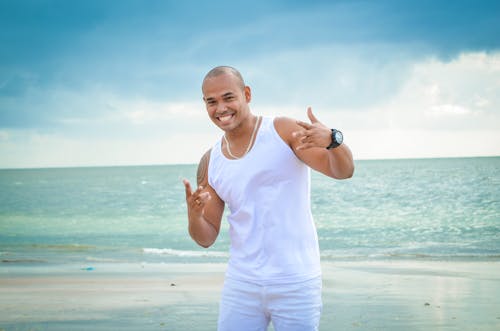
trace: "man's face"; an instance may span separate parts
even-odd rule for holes
[[[236,77],[230,74],[222,74],[217,76],[208,78],[204,81],[203,88],[203,97],[209,117],[218,127],[225,131],[231,130],[239,126],[244,118],[248,115],[249,111],[248,104],[251,98],[250,88],[245,86],[244,90]]]

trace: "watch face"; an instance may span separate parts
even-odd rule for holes
[[[343,140],[343,135],[340,131],[336,131],[335,134],[335,140],[338,144],[342,144]]]

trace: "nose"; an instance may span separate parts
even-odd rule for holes
[[[224,102],[219,102],[217,105],[217,109],[215,110],[219,113],[227,111],[227,107],[225,103]]]

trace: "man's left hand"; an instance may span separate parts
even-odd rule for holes
[[[293,137],[299,140],[299,144],[297,145],[296,150],[302,150],[314,147],[326,148],[331,142],[331,130],[319,121],[314,115],[311,107],[308,107],[307,114],[311,122],[310,124],[302,121],[297,121],[297,124],[303,129],[293,132]]]

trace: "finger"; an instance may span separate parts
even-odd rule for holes
[[[293,137],[296,138],[302,139],[305,135],[306,137],[306,130],[301,130],[299,131],[294,131],[292,134]]]
[[[309,130],[312,126],[311,124],[301,121],[297,120],[296,123],[300,126],[307,130],[308,128]]]
[[[201,199],[197,198],[195,200],[194,198],[192,203],[194,208],[202,207],[202,203],[203,203]]]
[[[304,143],[297,146],[296,149],[297,151],[304,150],[315,147],[317,147],[314,143],[308,142],[309,143]]]
[[[196,190],[194,194],[198,195],[203,191],[204,187],[200,185]]]
[[[293,133],[293,137],[299,140],[301,143],[308,142],[314,139],[316,135],[316,133],[312,130],[300,130],[302,131],[297,131]]]
[[[192,200],[193,209],[194,207],[196,210],[200,210],[204,208],[205,204],[211,199],[209,192],[204,192]]]
[[[185,186],[186,199],[187,199],[192,195],[192,191],[191,186],[188,180],[187,179],[183,179],[183,182]]]
[[[204,204],[205,203],[211,199],[211,196],[209,192],[204,192],[200,194],[198,198],[199,201]]]
[[[307,114],[311,122],[311,123],[315,124],[313,123],[319,122],[319,121],[315,116],[312,111],[312,108],[309,106],[307,109]]]
[[[203,192],[199,194],[199,198],[204,199],[205,199],[210,196],[210,193],[208,192]]]
[[[189,199],[196,205],[201,205],[199,204],[203,201],[208,201],[207,196],[211,195],[210,194],[209,192],[203,192],[204,188],[203,186],[199,186],[192,194]]]
[[[297,138],[303,135],[303,130],[299,131],[294,131],[292,134],[293,137],[296,138]]]
[[[314,141],[311,137],[307,136],[305,137],[303,137],[300,141],[301,145],[308,144],[313,144],[314,142]]]

